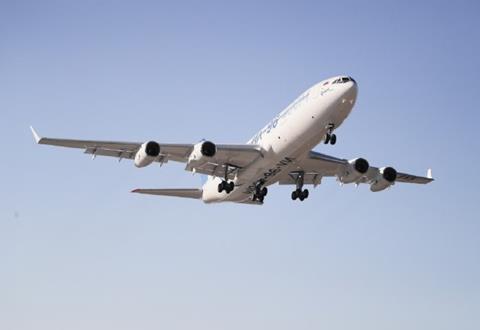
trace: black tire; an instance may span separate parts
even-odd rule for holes
[[[222,182],[218,184],[218,193],[219,193],[223,192],[224,188],[223,186],[223,182]]]
[[[264,196],[260,196],[257,198],[260,203],[263,203],[264,199]]]
[[[337,138],[335,134],[332,134],[330,139],[330,143],[331,145],[335,145]]]
[[[304,197],[302,193],[299,197],[299,200],[302,201],[306,198]]]
[[[325,139],[324,144],[328,144],[330,141],[330,135],[331,134],[327,133]]]
[[[265,187],[263,187],[261,191],[261,195],[264,196],[266,196],[268,193],[268,189]]]
[[[303,198],[306,199],[308,198],[309,194],[309,193],[308,189],[305,189],[302,193]]]
[[[229,193],[234,190],[234,186],[235,186],[233,181],[231,181],[228,185],[229,189],[228,193],[229,191]]]
[[[291,194],[291,196],[292,200],[296,200],[298,196],[297,193],[297,191],[293,191]]]

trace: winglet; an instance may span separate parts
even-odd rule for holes
[[[34,126],[30,126],[30,129],[32,133],[36,143],[38,144],[40,142],[41,138],[38,134],[33,127]]]
[[[432,169],[430,167],[427,171],[427,178],[429,179],[433,179],[432,173]]]

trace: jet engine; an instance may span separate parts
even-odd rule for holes
[[[379,169],[377,177],[373,180],[370,186],[370,190],[373,192],[377,192],[385,189],[394,184],[395,181],[397,177],[397,172],[394,168],[390,167],[384,167]]]
[[[198,143],[194,145],[193,150],[190,155],[188,161],[188,165],[192,167],[196,165],[202,164],[208,161],[208,159],[214,157],[216,153],[217,149],[216,145],[212,142],[208,141],[204,141]]]
[[[135,156],[134,162],[135,166],[141,168],[149,165],[157,158],[160,153],[160,146],[157,142],[153,141],[149,141],[142,144],[140,148],[137,152]]]
[[[347,184],[350,183],[355,182],[359,179],[365,174],[366,174],[369,168],[369,164],[368,161],[362,158],[355,158],[357,159],[349,160],[344,173],[339,178],[340,182]]]

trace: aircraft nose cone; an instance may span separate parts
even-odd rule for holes
[[[357,84],[353,81],[349,83],[347,89],[347,94],[354,94],[356,96],[358,89]]]
[[[353,105],[355,103],[357,95],[358,89],[357,84],[353,81],[348,83],[349,85],[346,90],[343,98],[348,102]]]

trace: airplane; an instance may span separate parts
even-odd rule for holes
[[[245,144],[218,144],[205,140],[191,144],[160,143],[152,140],[145,142],[127,142],[61,139],[40,137],[34,129],[30,127],[36,143],[55,146],[84,149],[84,153],[95,156],[107,156],[133,160],[135,166],[141,168],[154,163],[164,164],[170,161],[186,163],[185,170],[209,176],[201,188],[185,189],[134,189],[133,193],[168,196],[198,199],[206,203],[231,202],[247,204],[262,205],[268,192],[268,186],[277,183],[281,185],[291,185],[295,187],[291,194],[291,199],[303,201],[309,197],[309,189],[303,189],[305,185],[318,186],[324,177],[335,177],[342,184],[369,184],[372,192],[382,191],[398,182],[406,183],[425,184],[433,181],[431,169],[428,169],[425,177],[399,172],[391,166],[372,167],[366,159],[360,157],[348,160],[331,156],[311,150],[320,143],[335,145],[337,137],[334,132],[350,114],[355,104],[358,91],[357,83],[351,76],[341,75],[321,81],[304,92],[256,134]]]

